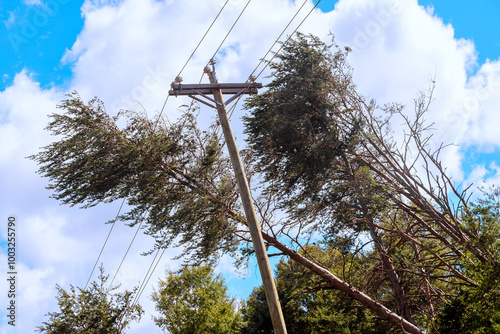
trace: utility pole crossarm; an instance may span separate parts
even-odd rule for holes
[[[247,83],[231,83],[219,84],[215,74],[215,70],[212,71],[208,66],[203,70],[209,76],[210,84],[189,84],[185,85],[181,84],[182,78],[177,77],[171,86],[170,95],[187,95],[198,101],[215,108],[218,113],[219,119],[224,135],[230,157],[233,167],[247,221],[264,287],[266,298],[268,304],[274,331],[275,334],[287,334],[286,328],[280,303],[272,272],[258,222],[249,185],[244,170],[226,109],[226,105],[242,94],[257,94],[257,88],[261,88],[262,84],[252,82],[256,79],[251,77]],[[225,103],[222,94],[234,94]],[[211,63],[213,67],[215,63],[212,59]],[[212,106],[208,101],[215,103]],[[208,96],[210,93],[213,97]],[[200,98],[204,97],[205,101]]]
[[[192,95],[197,93],[208,94],[212,94],[214,89],[220,90],[221,94],[238,94],[243,90],[243,94],[258,94],[258,88],[263,88],[261,83],[246,82],[248,83],[225,83],[221,84],[217,83],[205,84],[183,84],[174,82],[171,86],[172,89],[169,92],[170,95],[178,96],[181,95]]]

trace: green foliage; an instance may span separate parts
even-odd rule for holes
[[[250,115],[244,118],[248,140],[254,152],[260,159],[259,165],[265,173],[267,178],[277,182],[275,190],[283,194],[289,194],[300,186],[313,193],[319,191],[325,178],[330,176],[333,161],[339,156],[340,152],[353,142],[355,130],[353,126],[353,135],[349,138],[341,138],[335,125],[331,121],[332,116],[343,111],[346,107],[342,102],[342,98],[352,86],[351,77],[345,73],[345,55],[340,52],[332,54],[329,48],[316,37],[297,34],[296,38],[283,45],[282,52],[275,57],[279,60],[269,64],[273,71],[273,81],[267,85],[267,91],[248,99],[245,106],[250,111]]]
[[[232,209],[237,209],[237,191],[229,161],[222,154],[214,127],[202,132],[198,127],[192,110],[186,111],[175,124],[165,124],[161,119],[151,120],[132,112],[121,113],[115,118],[110,117],[99,100],[95,99],[86,104],[74,92],[59,107],[65,114],[54,114],[47,129],[61,138],[30,158],[40,163],[39,173],[50,179],[49,189],[54,190],[53,197],[65,204],[81,205],[85,208],[101,203],[126,198],[130,211],[118,217],[132,226],[144,220],[145,233],[152,235],[157,241],[156,247],[168,247],[176,240],[186,248],[186,253],[191,255],[195,261],[214,260],[222,251],[236,256],[238,241],[233,231],[237,223],[228,212]],[[123,129],[116,126],[119,119],[127,119],[127,124]]]
[[[69,292],[57,285],[58,294],[57,298],[60,311],[56,312],[48,313],[49,320],[38,327],[38,332],[50,334],[101,334],[122,333],[131,321],[139,321],[143,312],[142,308],[138,305],[132,305],[134,292],[126,291],[122,293],[112,293],[118,288],[105,288],[104,286],[109,276],[104,276],[104,272],[102,268],[99,278],[99,282],[92,282],[89,289],[85,290],[80,288],[71,287]]]
[[[475,237],[471,241],[474,245],[482,250],[486,254],[493,263],[500,261],[500,224],[498,223],[500,220],[500,205],[499,201],[500,195],[500,189],[494,189],[481,198],[479,198],[476,203],[471,203],[469,206],[467,211],[463,213],[462,221],[466,224],[467,228]]]
[[[339,291],[330,289],[312,273],[300,265],[290,260],[281,260],[277,266],[276,273],[277,287],[288,333],[300,334],[333,333],[351,334],[358,333],[387,333],[392,325],[382,322],[378,322],[369,311]],[[263,287],[253,289],[254,290],[242,308],[242,312],[245,325],[241,332],[243,334],[260,334],[273,333],[271,320],[265,299]],[[342,276],[342,271],[352,270],[355,274],[350,282],[362,284],[370,279],[366,266],[359,256],[348,265],[349,269],[344,267],[341,253],[334,250],[325,251],[316,246],[307,247],[308,253],[321,262],[337,275]]]
[[[362,159],[354,158],[351,153],[360,150],[359,136],[365,126],[358,115],[373,105],[366,105],[361,97],[357,95],[346,59],[347,53],[321,42],[317,37],[297,34],[296,38],[287,42],[270,67],[274,70],[268,90],[247,100],[245,107],[250,113],[244,118],[247,140],[258,160],[258,170],[264,173],[268,192],[275,192],[281,200],[280,205],[293,215],[317,228],[325,228],[326,234],[335,234],[346,227],[352,231],[366,230],[366,226],[355,222],[353,218],[373,216],[388,205],[388,196],[380,181]]]
[[[176,273],[168,271],[166,281],[159,280],[159,290],[153,294],[152,298],[156,303],[156,309],[160,312],[160,316],[153,318],[157,325],[172,334],[187,334],[196,333],[223,334],[236,333],[241,325],[241,318],[236,308],[236,303],[234,299],[228,297],[224,280],[221,275],[215,275],[212,268],[207,265],[192,267],[186,267]]]
[[[481,268],[476,268],[476,272],[477,276],[482,276],[478,287],[464,287],[460,289],[457,295],[449,300],[436,320],[436,324],[435,333],[450,334],[458,333],[462,334],[495,334],[500,333],[500,263],[493,266],[488,266]]]
[[[500,216],[499,190],[495,189],[484,197],[469,205],[469,210],[463,213],[463,220],[467,227],[476,237],[472,242],[484,252],[489,255],[490,263],[483,263],[466,258],[462,259],[462,265],[468,275],[478,282],[478,286],[465,286],[458,289],[453,297],[448,300],[441,311],[435,322],[436,323],[434,331],[438,333],[493,334],[500,333],[500,226],[499,222]]]

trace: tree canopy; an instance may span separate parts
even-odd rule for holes
[[[193,333],[226,334],[237,333],[241,324],[241,318],[238,312],[235,299],[227,296],[227,288],[221,274],[215,275],[212,268],[207,265],[186,267],[177,272],[167,271],[166,281],[160,280],[158,290],[151,296],[156,305],[156,309],[161,315],[154,318],[155,323],[170,334],[189,334]]]
[[[273,71],[265,91],[246,100],[244,122],[248,146],[243,152],[250,185],[259,190],[253,197],[268,249],[274,249],[314,277],[312,300],[330,297],[335,305],[348,305],[355,314],[358,307],[369,309],[378,319],[387,321],[394,330],[418,333],[435,330],[439,313],[469,303],[479,303],[479,292],[496,290],[497,280],[488,280],[499,260],[497,202],[471,202],[466,188],[456,186],[440,162],[440,153],[447,147],[432,142],[432,126],[425,121],[434,87],[416,97],[413,112],[397,104],[380,106],[357,93],[348,63],[348,49],[326,44],[314,36],[298,34],[284,46],[269,65]],[[54,197],[66,204],[87,207],[126,197],[130,210],[118,218],[131,226],[143,221],[146,233],[156,238],[156,248],[182,244],[186,251],[186,263],[214,261],[223,253],[233,255],[237,263],[247,259],[252,250],[245,218],[241,211],[238,192],[229,161],[217,134],[217,124],[201,130],[196,121],[197,108],[187,108],[176,122],[170,123],[158,118],[151,120],[130,110],[110,118],[98,98],[86,103],[74,92],[59,106],[65,114],[54,114],[48,129],[60,138],[32,158],[40,164],[39,172],[50,179]],[[362,264],[368,281],[359,280],[352,268]],[[455,326],[458,322],[445,315],[439,326]],[[390,125],[403,124],[404,136],[399,136]],[[328,262],[333,258],[343,262],[342,270]],[[119,128],[116,121],[126,117],[127,125]],[[343,304],[341,296],[352,299]],[[281,290],[293,294],[292,287]],[[309,248],[314,241],[318,248]],[[286,284],[295,284],[291,278]]]
[[[135,291],[113,292],[119,287],[105,287],[108,277],[104,275],[104,271],[102,267],[100,269],[99,281],[91,283],[88,289],[77,288],[72,285],[69,291],[57,286],[57,297],[59,308],[59,312],[51,312],[47,314],[50,319],[38,327],[38,332],[49,334],[100,334],[123,333],[131,321],[139,321],[144,312],[141,306],[137,304],[132,305],[133,297]]]
[[[53,197],[65,204],[80,205],[84,208],[124,198],[132,209],[117,218],[133,226],[144,220],[143,226],[147,227],[146,233],[156,238],[159,247],[169,247],[176,238],[197,261],[215,258],[220,250],[234,255],[239,241],[234,232],[236,223],[226,209],[237,208],[237,193],[228,160],[223,155],[213,127],[204,132],[198,128],[195,117],[195,110],[187,110],[175,124],[167,124],[158,119],[152,120],[131,111],[123,111],[113,118],[107,114],[101,101],[93,99],[86,105],[75,91],[58,107],[66,113],[50,115],[53,119],[46,128],[60,138],[33,157],[41,166],[38,172],[52,181],[48,188],[55,192]],[[127,125],[120,129],[116,122],[120,119],[127,119]]]

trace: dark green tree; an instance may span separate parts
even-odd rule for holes
[[[288,332],[300,334],[325,333],[340,333],[344,334],[355,333],[387,333],[390,329],[394,333],[398,332],[398,327],[387,323],[377,321],[373,313],[354,300],[349,298],[339,291],[332,289],[323,281],[303,267],[292,261],[282,259],[277,266],[276,271],[277,286]],[[245,325],[241,332],[242,334],[273,333],[272,326],[262,286],[254,289],[242,309]],[[332,272],[342,275],[343,263],[343,255],[338,251],[326,251],[317,246],[310,246],[306,248],[317,260],[321,258],[323,265],[329,265]],[[354,270],[356,277],[350,277],[358,284],[365,284],[369,281],[374,279],[368,269],[370,265],[370,257],[358,255],[353,257],[349,256],[348,270]],[[388,286],[384,284],[375,294],[380,294]]]
[[[466,268],[467,273],[478,283],[478,287],[464,286],[458,287],[452,297],[448,299],[443,308],[436,319],[433,331],[441,334],[448,333],[452,334],[456,333],[473,334],[485,333],[489,334],[500,333],[500,261],[500,226],[499,222],[500,216],[499,189],[494,189],[483,198],[478,199],[476,203],[470,204],[470,210],[464,213],[463,219],[478,236],[476,243],[482,248],[494,255],[496,261],[492,263],[484,263],[464,260],[463,264]]]
[[[479,287],[463,287],[457,290],[457,294],[449,299],[445,304],[436,321],[434,332],[442,334],[495,334],[500,333],[500,265],[497,264],[495,267],[476,269],[476,275],[480,273],[482,277],[478,279],[479,283]]]
[[[47,313],[49,320],[43,323],[43,325],[38,327],[38,332],[49,334],[100,334],[123,333],[131,321],[139,321],[143,313],[142,307],[136,304],[132,304],[135,291],[113,292],[119,287],[104,287],[108,277],[104,275],[104,271],[101,266],[100,270],[99,281],[91,283],[88,289],[75,288],[72,285],[69,292],[57,285],[59,311]]]
[[[279,61],[270,63],[270,68],[274,70],[271,81],[267,86],[266,91],[247,100],[246,107],[251,113],[245,118],[245,130],[254,153],[260,158],[259,165],[267,177],[275,180],[274,190],[288,197],[296,191],[302,191],[301,196],[306,198],[320,191],[322,184],[336,172],[331,168],[333,163],[352,142],[356,130],[353,126],[353,136],[348,137],[342,136],[331,120],[334,115],[342,112],[346,108],[338,98],[347,94],[354,88],[349,74],[344,72],[346,64],[344,54],[340,52],[334,54],[330,52],[330,48],[316,37],[298,34],[296,38],[283,45],[282,50],[276,57]],[[340,96],[332,96],[332,92],[336,93]]]
[[[224,334],[237,333],[242,323],[235,299],[227,296],[227,288],[221,274],[215,275],[212,268],[207,265],[186,267],[177,272],[168,271],[166,281],[160,280],[158,290],[152,297],[156,304],[156,309],[161,315],[154,318],[155,323],[168,333],[175,334],[189,334],[193,333]]]

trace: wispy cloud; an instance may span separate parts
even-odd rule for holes
[[[41,5],[41,0],[23,0],[24,3],[29,6]]]
[[[14,25],[16,21],[16,15],[14,11],[10,11],[8,14],[8,18],[7,19],[2,21],[7,29],[8,30],[10,30]]]

